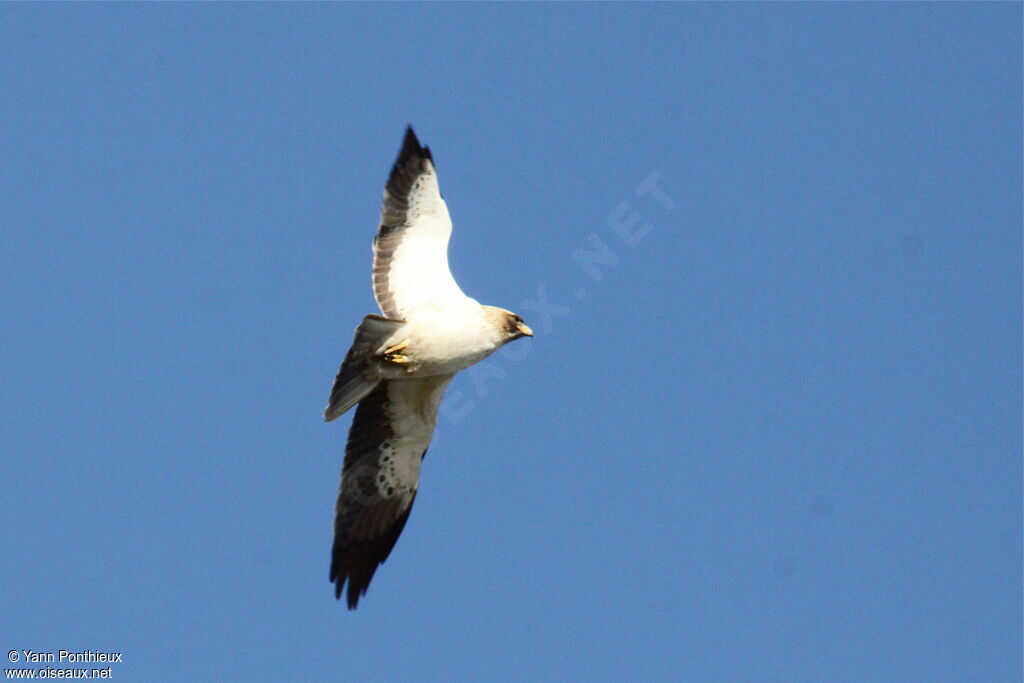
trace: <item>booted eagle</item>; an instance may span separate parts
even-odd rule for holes
[[[347,582],[347,606],[352,610],[366,592],[377,567],[386,560],[407,521],[416,496],[421,462],[429,446],[443,394],[456,373],[482,360],[506,343],[533,333],[518,315],[500,308],[482,305],[462,292],[448,268],[447,248],[452,226],[446,205],[441,196],[430,148],[421,146],[410,125],[385,187],[379,228],[373,244],[373,292],[382,315],[367,315],[356,330],[354,340],[334,381],[324,416],[328,422],[357,406],[347,442],[336,509],[330,578],[339,599]]]

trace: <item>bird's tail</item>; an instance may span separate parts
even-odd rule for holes
[[[375,315],[367,315],[356,330],[353,343],[346,356],[334,381],[327,406],[324,412],[324,421],[331,421],[344,413],[371,392],[381,379],[378,363],[371,362],[374,354],[405,322],[388,319]]]

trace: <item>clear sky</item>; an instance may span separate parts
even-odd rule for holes
[[[121,651],[118,680],[372,680],[1013,681],[1022,674],[1021,3],[812,4],[590,5],[3,4],[0,8],[0,292],[2,442],[0,649]],[[432,149],[455,226],[449,258],[463,289],[482,302],[517,310],[536,331],[452,383],[408,527],[355,613],[334,600],[328,575],[333,505],[349,417],[324,425],[320,413],[356,323],[371,311],[370,252],[383,184],[408,122]]]

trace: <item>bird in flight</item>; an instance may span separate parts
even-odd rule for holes
[[[420,465],[430,443],[443,393],[456,373],[480,361],[508,342],[534,334],[518,315],[500,308],[482,305],[462,292],[448,268],[447,248],[452,226],[446,204],[441,195],[430,149],[421,145],[410,125],[384,190],[380,223],[373,245],[373,292],[382,315],[367,315],[361,322],[333,384],[323,418],[330,422],[356,405],[346,447],[336,508],[330,580],[339,599],[347,583],[347,607],[353,610],[366,592],[377,567],[387,559],[408,518],[417,493]]]

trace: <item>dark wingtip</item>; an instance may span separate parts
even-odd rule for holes
[[[346,602],[348,610],[355,610],[358,604],[358,601],[361,596],[358,590],[354,590],[354,587],[350,577],[340,576],[337,570],[336,558],[332,562],[329,579],[334,586],[335,599],[340,601],[343,592],[346,592]],[[348,591],[344,591],[346,582],[348,583]],[[365,596],[366,589],[364,586],[362,593]]]
[[[365,586],[361,592],[353,587],[350,581],[347,597],[347,607],[349,611],[356,609],[360,597],[365,594],[366,590]]]
[[[374,562],[374,567],[370,571],[370,576],[360,581],[355,580],[359,577],[353,575],[351,567],[347,567],[343,558],[345,553],[344,546],[338,543],[336,538],[332,552],[332,558],[329,576],[329,581],[333,584],[335,599],[340,601],[342,593],[346,593],[346,604],[349,611],[356,609],[360,598],[366,594],[370,580],[378,563]]]
[[[411,124],[407,124],[403,145],[395,162],[396,166],[400,166],[413,157],[419,157],[428,159],[433,162],[432,155],[429,147],[421,145],[415,133]]]

